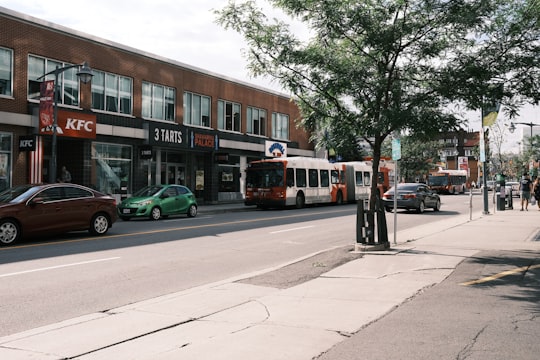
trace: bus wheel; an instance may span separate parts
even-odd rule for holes
[[[305,204],[305,199],[303,194],[302,193],[298,193],[296,197],[296,208],[299,209],[303,208]]]

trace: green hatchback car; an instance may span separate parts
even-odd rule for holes
[[[158,220],[161,218],[166,218],[170,215],[187,214],[188,217],[196,217],[198,206],[194,194],[186,186],[172,185],[153,185],[142,188],[130,197],[122,201],[117,207],[118,215],[121,219],[126,221],[132,218],[143,217],[147,217],[153,220]]]

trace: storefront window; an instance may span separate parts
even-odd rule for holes
[[[0,133],[0,191],[3,191],[11,186],[11,181],[10,177],[11,171],[11,160],[12,138],[12,134],[8,133]]]
[[[103,143],[98,143],[94,142],[92,145],[92,167],[93,171],[92,175],[93,183],[97,190],[110,194],[121,194],[121,187],[127,186],[127,192],[132,194],[132,147],[128,145],[122,145]]]
[[[240,192],[240,156],[229,156],[228,164],[220,164],[218,170],[219,192]]]

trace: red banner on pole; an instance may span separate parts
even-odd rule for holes
[[[44,81],[40,84],[40,94],[39,117],[39,129],[42,131],[52,131],[53,124],[54,120],[54,80]]]

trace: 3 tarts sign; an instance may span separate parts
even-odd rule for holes
[[[58,110],[57,123],[56,132],[57,136],[79,138],[96,139],[96,115],[77,112]],[[44,135],[53,135],[53,125],[50,124],[40,123],[39,134]]]
[[[219,139],[218,135],[211,132],[212,131],[198,130],[188,128],[182,125],[172,124],[155,123],[149,122],[149,134],[148,145],[153,145],[163,147],[188,148],[195,149],[202,151],[211,151],[219,149]]]

